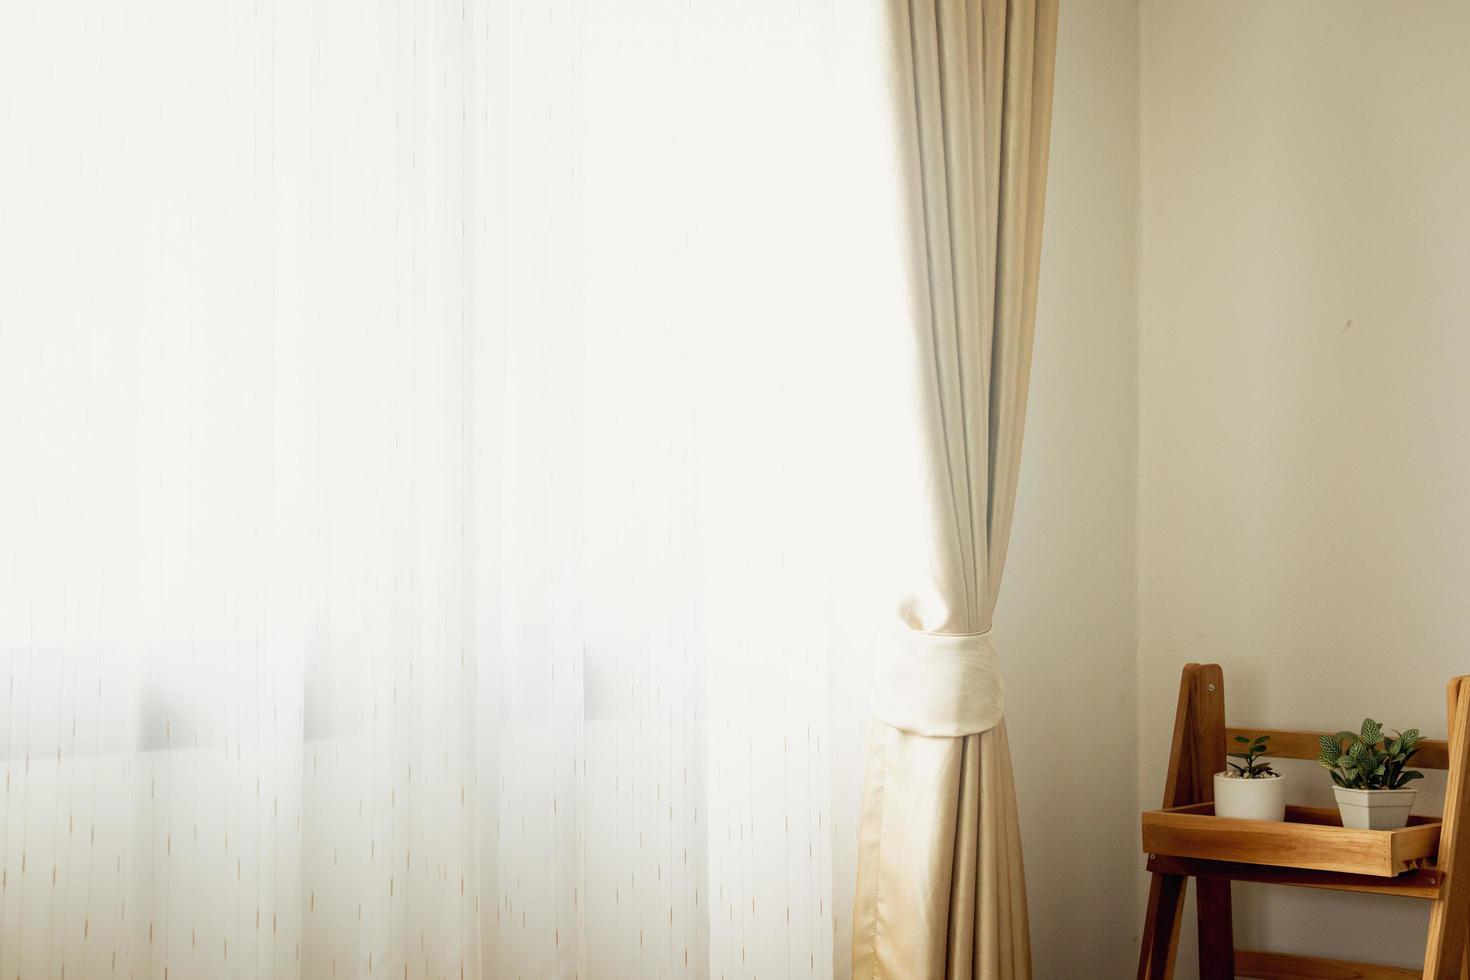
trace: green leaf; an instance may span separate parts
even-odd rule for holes
[[[1236,736],[1234,740],[1239,743],[1250,744],[1250,739],[1244,736]]]
[[[1368,745],[1374,745],[1382,739],[1382,726],[1377,722],[1369,718],[1364,720],[1359,735],[1360,740]]]
[[[1421,740],[1415,732],[1412,737],[1407,733],[1403,738],[1403,747],[1406,758],[1416,753],[1421,747]]]

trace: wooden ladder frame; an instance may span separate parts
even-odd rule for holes
[[[1286,980],[1317,978],[1324,980],[1470,980],[1470,863],[1470,824],[1470,676],[1453,678],[1448,685],[1449,741],[1425,740],[1414,760],[1416,766],[1448,770],[1443,823],[1436,865],[1389,878],[1155,855],[1149,855],[1148,869],[1152,874],[1137,974],[1138,980],[1170,980],[1173,974],[1188,880],[1196,879],[1200,980],[1233,980],[1238,977]],[[1422,973],[1378,965],[1234,948],[1230,882],[1237,880],[1413,897],[1430,900],[1430,925]],[[1213,801],[1213,775],[1225,769],[1227,746],[1236,734],[1271,734],[1271,757],[1315,760],[1319,753],[1318,732],[1228,728],[1225,721],[1223,671],[1219,665],[1188,664],[1183,671],[1162,807],[1166,808]]]

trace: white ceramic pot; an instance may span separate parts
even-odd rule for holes
[[[1400,829],[1406,827],[1417,789],[1379,790],[1351,789],[1333,786],[1343,826],[1348,828],[1382,830]]]
[[[1285,808],[1283,790],[1284,776],[1280,774],[1270,777],[1252,779],[1234,778],[1223,772],[1214,775],[1215,815],[1222,817],[1279,822],[1283,820]]]

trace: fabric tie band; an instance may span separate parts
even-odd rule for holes
[[[875,696],[875,715],[886,723],[905,732],[927,736],[957,737],[987,731],[1000,723],[1004,713],[1004,697],[997,655],[988,630],[970,634],[943,634],[904,630],[890,640],[887,650],[880,655]]]

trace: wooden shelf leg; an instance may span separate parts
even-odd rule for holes
[[[1423,977],[1427,980],[1461,980],[1466,976],[1467,945],[1470,941],[1470,872],[1460,867],[1470,849],[1470,678],[1460,677],[1450,683],[1448,691],[1450,722],[1450,756],[1444,815],[1438,859],[1442,882],[1440,897],[1432,903]]]
[[[1200,980],[1234,980],[1235,973],[1231,882],[1227,880],[1199,878],[1196,883],[1199,945],[1199,968]]]
[[[1183,670],[1163,799],[1164,808],[1213,801],[1213,775],[1226,768],[1223,670],[1217,665],[1188,664]],[[1172,975],[1188,878],[1155,873],[1152,880],[1138,970],[1138,980],[1167,980]],[[1197,879],[1200,973],[1202,980],[1234,980],[1234,954],[1230,882]]]
[[[1171,980],[1180,932],[1187,878],[1183,876],[1155,873],[1152,878],[1137,975],[1138,980]]]
[[[1193,740],[1194,802],[1213,802],[1214,775],[1227,769],[1223,670],[1217,665],[1203,665],[1194,672],[1191,681],[1192,686],[1189,737]],[[1199,968],[1201,980],[1235,980],[1231,883],[1226,880],[1198,879],[1196,883]]]

